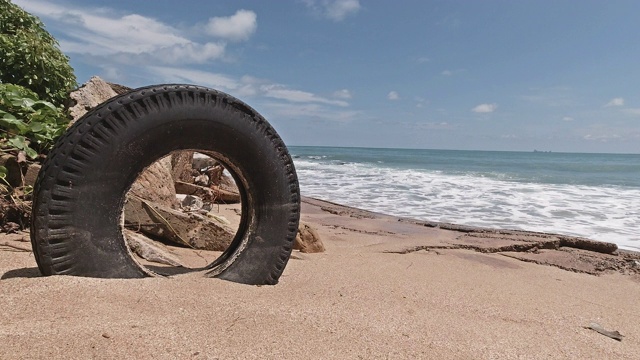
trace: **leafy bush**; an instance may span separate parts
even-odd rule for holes
[[[47,101],[39,100],[37,95],[32,91],[20,86],[11,84],[0,84],[0,127],[2,131],[0,135],[0,148],[6,151],[16,150],[23,151],[31,158],[35,159],[39,153],[46,153],[53,145],[55,140],[64,132],[69,121],[62,110]]]
[[[72,68],[69,64],[69,58],[60,51],[58,43],[45,29],[43,24],[39,19],[7,0],[0,0],[0,83],[7,83],[20,85],[29,89],[36,93],[40,99],[50,102],[57,106],[61,106],[68,95],[68,91],[77,86],[76,79]]]

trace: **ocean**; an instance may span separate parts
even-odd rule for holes
[[[594,154],[572,153],[429,150],[290,146],[289,150],[294,159],[302,195],[387,214],[424,220],[493,228],[525,230],[578,236],[615,243],[622,249],[640,251],[640,154]]]

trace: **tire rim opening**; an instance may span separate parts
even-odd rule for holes
[[[126,195],[123,211],[123,231],[129,251],[135,261],[148,271],[160,275],[172,275],[190,272],[207,268],[222,256],[232,243],[240,226],[242,215],[242,206],[240,192],[234,179],[222,162],[213,157],[196,151],[183,150],[174,152],[156,161],[142,172]]]

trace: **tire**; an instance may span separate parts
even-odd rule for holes
[[[297,231],[300,212],[299,188],[294,165],[284,143],[267,121],[253,109],[232,96],[211,89],[187,85],[159,85],[139,89],[112,99],[96,107],[75,123],[58,142],[43,165],[34,188],[32,217],[31,240],[38,267],[44,276],[58,274],[106,278],[138,278],[156,275],[140,265],[133,259],[125,242],[121,224],[125,195],[139,174],[156,160],[176,150],[194,150],[207,154],[224,164],[236,181],[241,195],[242,213],[239,229],[229,248],[214,262],[202,270],[206,276],[247,284],[276,284],[288,261]]]

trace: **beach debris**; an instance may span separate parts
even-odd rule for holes
[[[197,213],[186,213],[130,194],[124,207],[125,215],[125,227],[131,230],[136,230],[148,235],[166,240],[176,244],[202,250],[223,251],[227,249],[235,235],[236,231],[228,226],[212,220],[205,216]]]
[[[20,229],[20,225],[14,222],[6,222],[2,227],[2,231],[8,234],[17,233]]]
[[[33,251],[29,248],[17,245],[12,244],[7,241],[3,242],[5,243],[0,243],[0,246],[8,247],[9,248],[15,250],[13,251],[31,252]]]
[[[618,341],[622,341],[622,340],[624,336],[617,331],[613,331],[607,330],[599,324],[594,322],[593,322],[589,324],[590,325],[584,327],[584,328],[593,330],[605,336],[609,337]]]
[[[184,198],[181,202],[181,208],[185,211],[191,212],[196,211],[202,209],[204,205],[203,201],[200,197],[192,195],[188,195],[184,197]]]
[[[238,191],[228,190],[212,185],[208,187],[200,186],[195,184],[179,181],[175,181],[175,191],[180,194],[195,195],[201,197],[206,202],[231,204],[234,203],[239,203],[241,199]]]
[[[295,239],[293,249],[299,250],[304,253],[315,253],[324,252],[325,248],[317,232],[313,227],[306,223],[300,221],[299,225],[298,232]]]
[[[171,254],[161,243],[154,241],[139,233],[129,230],[125,230],[125,237],[128,245],[132,252],[133,252],[142,258],[148,261],[167,265],[184,267],[177,257]]]

